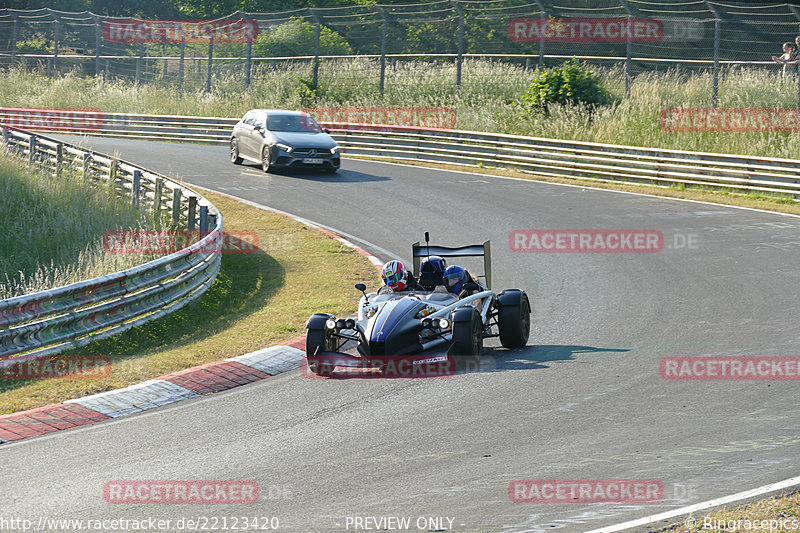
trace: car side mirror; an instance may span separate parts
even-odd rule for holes
[[[257,131],[261,132],[264,129],[262,125],[258,124],[255,124],[253,127],[254,130]]]
[[[331,133],[330,129],[326,128],[323,128],[323,132],[327,134],[330,134]]]
[[[359,284],[355,284],[355,288],[360,291],[363,292],[366,290],[366,285],[362,283],[357,283]]]

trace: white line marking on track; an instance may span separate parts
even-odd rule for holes
[[[800,475],[789,479],[760,487],[696,504],[648,516],[638,519],[592,530],[586,533],[611,533],[645,525],[712,508],[746,499],[765,495],[769,493],[795,486],[800,484]]]

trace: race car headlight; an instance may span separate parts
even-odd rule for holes
[[[343,319],[337,319],[335,325],[337,330],[344,329],[345,329],[347,320]]]
[[[335,319],[331,318],[327,320],[325,324],[327,329],[335,329],[337,324]]]
[[[354,329],[355,327],[355,321],[352,319],[346,319],[345,322],[345,329]]]
[[[282,143],[276,143],[275,146],[282,151],[289,153],[293,151],[293,147],[287,145]]]
[[[331,154],[335,154],[339,153],[340,147],[338,146],[336,146],[330,149]]]
[[[443,329],[447,329],[450,325],[450,321],[445,318],[431,318],[427,317],[422,319],[420,323],[423,328],[434,330]]]

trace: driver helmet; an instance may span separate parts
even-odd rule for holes
[[[463,286],[467,281],[467,275],[465,269],[457,265],[450,265],[444,272],[444,280],[447,291],[454,294],[458,294],[461,290]]]
[[[434,274],[443,275],[446,268],[446,262],[444,258],[434,255],[422,259],[420,266],[420,274]]]
[[[408,272],[401,261],[397,260],[391,260],[384,264],[381,270],[381,276],[384,283],[394,291],[399,291],[406,288],[408,279]]]

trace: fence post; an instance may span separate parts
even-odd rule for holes
[[[55,176],[58,180],[62,177],[63,155],[63,144],[59,142],[56,146]]]
[[[379,91],[381,96],[384,96],[385,81],[386,59],[387,31],[387,18],[384,11],[380,6],[376,5],[376,8],[382,19],[381,53],[380,60],[380,68]]]
[[[181,26],[181,34],[182,32],[180,47],[179,73],[179,92],[182,93],[184,84],[185,60],[185,32]]]
[[[200,206],[199,213],[199,229],[201,233],[201,238],[204,237],[203,233],[207,233],[209,228],[208,211],[208,206],[202,205],[204,206]]]
[[[19,26],[17,17],[15,13],[11,13],[13,20],[12,40],[11,47],[11,66],[14,65],[17,46],[18,34],[18,26]]]
[[[206,88],[206,92],[210,92],[211,90],[212,69],[213,65],[213,56],[214,36],[213,32],[209,40],[208,57],[207,71]]]
[[[464,24],[464,15],[462,7],[454,0],[449,0],[454,7],[459,17],[458,28],[458,45],[456,65],[456,96],[460,95],[461,82],[462,78],[463,49],[464,43],[464,33],[465,29]]]
[[[105,65],[104,72],[103,76],[104,80],[110,79],[110,61],[107,57],[105,60]]]
[[[95,75],[96,77],[100,75],[102,69],[101,68],[100,58],[102,45],[102,29],[100,21],[98,17],[93,14],[92,16],[95,21],[95,43],[96,47],[95,58]]]
[[[246,50],[245,83],[245,88],[249,88],[251,81],[252,59],[252,38],[249,36],[246,45]]]
[[[712,96],[712,105],[714,108],[718,107],[718,94],[719,72],[720,39],[721,35],[721,18],[716,8],[708,0],[704,0],[705,5],[714,16],[715,20],[714,51]]]
[[[538,66],[540,69],[544,68],[544,32],[542,31],[544,27],[544,22],[546,19],[546,11],[544,6],[541,0],[536,0],[536,3],[542,14],[540,18],[542,22],[539,29],[539,33]]]
[[[29,166],[33,166],[36,157],[37,143],[37,139],[35,135],[31,135],[29,138]]]
[[[797,102],[798,112],[800,115],[800,60],[796,64],[796,71],[798,86],[798,100]],[[788,6],[794,16],[800,23],[800,11],[794,6],[788,3]],[[798,30],[800,32],[800,26]]]
[[[315,41],[315,54],[313,66],[312,71],[312,82],[314,88],[318,87],[318,70],[320,50],[320,46],[321,24],[316,14],[313,9],[309,8],[309,11],[316,24]]]
[[[625,75],[625,96],[626,98],[630,96],[630,88],[632,76],[631,71],[632,45],[632,30],[631,32],[633,14],[624,0],[618,0],[625,10],[627,14],[626,48]]]
[[[136,84],[141,83],[142,71],[142,66],[143,58],[145,51],[145,43],[140,43],[139,52],[136,63],[136,69],[135,80]]]
[[[54,16],[54,30],[53,28],[54,36],[54,43],[53,66],[53,73],[57,75],[58,69],[58,64],[59,42],[59,31],[60,27],[58,18]],[[53,16],[52,11],[51,12],[51,16]]]
[[[182,194],[181,189],[173,189],[172,210],[172,217],[174,225],[177,227],[180,221],[181,207],[181,198]]]
[[[190,232],[195,229],[196,223],[195,217],[197,204],[197,196],[189,196],[188,201],[189,199],[188,214],[187,228]]]

